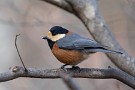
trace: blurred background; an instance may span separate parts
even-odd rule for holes
[[[58,68],[63,64],[56,59],[51,52],[47,42],[44,40],[42,40],[42,37],[45,36],[50,28],[55,25],[59,25],[79,34],[92,39],[91,35],[88,32],[80,20],[73,15],[67,12],[47,3],[37,0],[0,0],[0,57],[0,72],[3,72],[9,70],[9,67],[17,66],[22,66],[14,45],[15,35],[20,33],[22,35],[18,39],[17,43],[21,55],[26,66],[26,67],[41,68],[45,68],[49,69]],[[100,11],[104,18],[108,26],[120,44],[130,55],[135,56],[135,49],[134,51],[135,41],[135,0],[99,0],[99,3],[98,3]],[[19,78],[11,81],[0,83],[0,90],[57,90],[68,90],[68,89],[61,79],[39,79],[23,78]],[[99,79],[75,79],[79,86],[84,90],[132,90],[131,88],[120,82],[116,80],[112,79],[103,80]],[[106,68],[109,66],[115,67],[109,59],[102,53],[97,53],[92,55],[85,61],[78,65],[81,67],[90,68]]]

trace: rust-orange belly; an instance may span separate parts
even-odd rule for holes
[[[79,63],[88,57],[88,55],[87,54],[80,51],[74,50],[69,50],[59,49],[55,43],[52,49],[52,52],[57,59],[61,62],[65,64],[74,65],[78,64]]]

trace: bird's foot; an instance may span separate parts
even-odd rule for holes
[[[67,64],[63,65],[62,65],[60,69],[65,70],[63,71],[67,72],[67,68],[66,70],[65,66],[69,65]]]
[[[79,71],[80,73],[80,69],[81,70],[79,66],[72,66],[72,69],[76,71]]]

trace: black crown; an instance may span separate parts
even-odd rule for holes
[[[67,34],[68,32],[68,30],[62,27],[58,26],[55,26],[51,28],[50,31],[52,34],[54,36],[58,34]]]

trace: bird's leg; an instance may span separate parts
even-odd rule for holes
[[[68,65],[69,64],[64,64],[66,65],[62,65],[61,68],[62,69],[65,71],[66,71],[68,70],[64,67]]]
[[[65,66],[69,65],[67,64],[65,64],[61,66],[61,69],[65,68]]]
[[[72,68],[74,70],[78,70],[80,73],[80,69],[81,70],[79,66],[77,66],[73,65]]]

